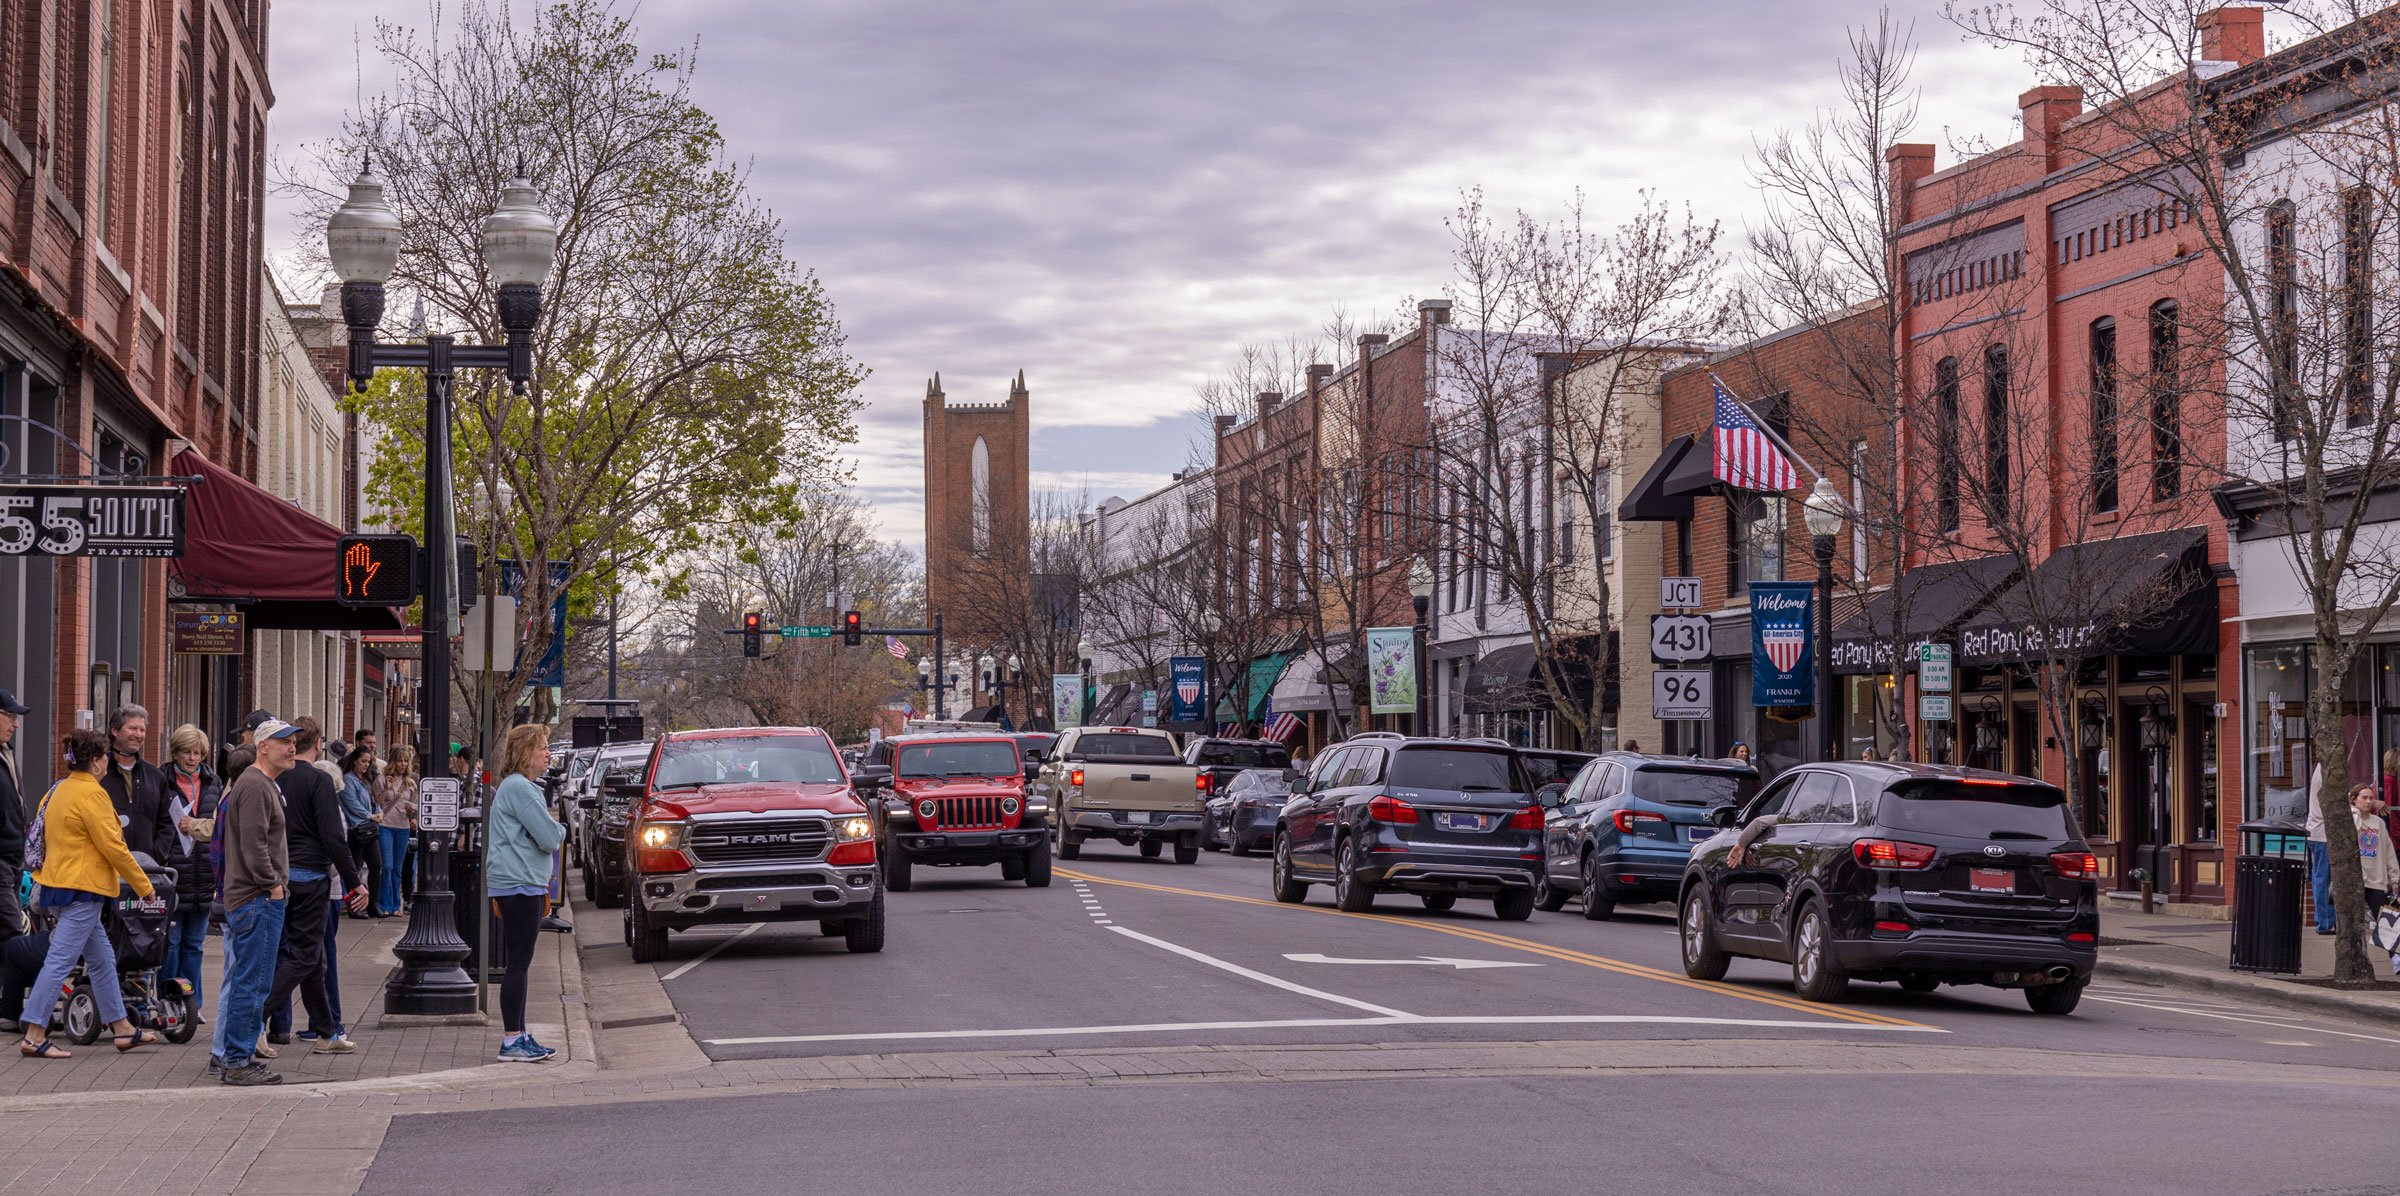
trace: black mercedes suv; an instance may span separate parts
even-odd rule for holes
[[[1274,839],[1272,886],[1277,901],[1300,903],[1311,884],[1332,884],[1338,907],[1349,912],[1367,911],[1380,891],[1417,894],[1427,909],[1448,910],[1462,897],[1492,900],[1499,919],[1520,921],[1530,916],[1541,879],[1543,810],[1533,802],[1529,777],[1513,748],[1489,743],[1370,732],[1323,751],[1284,809]]]
[[[1813,1001],[1838,1001],[1851,979],[1896,982],[1912,993],[1946,984],[1975,984],[2021,989],[2035,1013],[2066,1014],[2076,1007],[2095,966],[2098,932],[2096,859],[2074,826],[2063,791],[2036,780],[1953,766],[1864,762],[1808,765],[1787,771],[1745,806],[1716,811],[1718,834],[1693,847],[1681,890],[1679,928],[1685,972],[1696,979],[1719,980],[1735,955],[1791,963],[1798,995]]]

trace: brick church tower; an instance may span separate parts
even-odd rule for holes
[[[1029,393],[1021,370],[1003,403],[948,404],[938,373],[930,380],[923,403],[924,520],[927,612],[944,612],[955,643],[971,643],[978,620],[971,607],[989,606],[996,593],[978,601],[975,591],[996,585],[1023,587],[1030,568]]]

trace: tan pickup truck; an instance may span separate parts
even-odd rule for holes
[[[1057,838],[1056,856],[1065,860],[1075,860],[1087,839],[1109,839],[1138,848],[1143,857],[1155,857],[1171,844],[1178,865],[1197,862],[1205,819],[1204,794],[1198,786],[1199,768],[1183,762],[1173,737],[1160,730],[1118,727],[1084,727],[1062,731],[1051,756],[1029,786],[1029,796],[1047,797]]]

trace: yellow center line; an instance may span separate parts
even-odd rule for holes
[[[1488,931],[1381,914],[1354,913],[1308,905],[1287,905],[1277,901],[1111,878],[1058,867],[1057,874],[1071,879],[1171,894],[1380,922],[1437,932],[1630,976],[1773,1006],[1782,1009],[1858,1024],[1928,1029],[1924,1023],[1858,1010],[1830,1008],[1719,982],[1701,981],[1673,972]]]

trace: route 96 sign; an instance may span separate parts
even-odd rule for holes
[[[1656,615],[1651,618],[1651,656],[1654,661],[1662,663],[1681,663],[1710,660],[1712,650],[1711,623],[1708,617],[1697,615]]]
[[[0,556],[177,557],[184,547],[184,495],[179,487],[166,486],[65,485],[59,486],[0,485]]]

